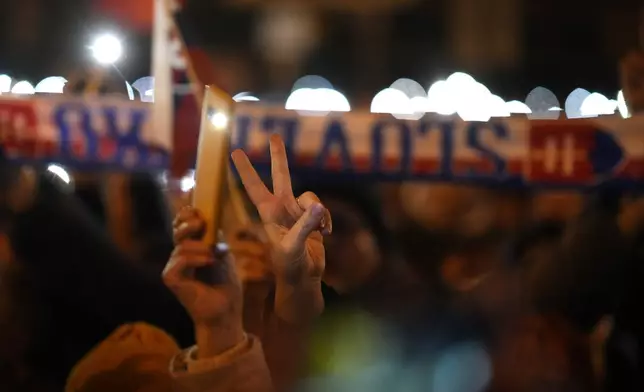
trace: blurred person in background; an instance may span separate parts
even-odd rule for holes
[[[167,331],[184,346],[193,343],[193,333],[189,317],[179,303],[164,286],[159,276],[140,269],[112,243],[95,219],[74,196],[63,190],[46,175],[40,175],[32,171],[19,171],[29,173],[29,182],[19,181],[16,170],[4,165],[2,170],[6,172],[3,190],[20,193],[20,206],[9,204],[5,196],[4,204],[7,218],[7,235],[15,264],[3,285],[9,289],[17,282],[29,282],[29,287],[24,287],[26,295],[18,295],[8,298],[10,304],[27,312],[21,331],[28,337],[22,352],[13,352],[14,363],[23,363],[31,380],[37,379],[61,390],[73,365],[92,347],[120,325],[133,321],[144,321],[160,327]]]
[[[332,182],[321,182],[309,188],[319,195],[334,217],[333,229],[334,235],[328,238],[325,244],[327,259],[323,288],[328,310],[332,310],[336,306],[355,306],[381,317],[397,317],[401,311],[411,311],[413,300],[422,296],[420,284],[397,253],[391,233],[384,223],[381,211],[380,199],[375,184],[360,184],[338,181]],[[400,301],[406,304],[405,310],[399,306]],[[307,187],[305,182],[298,187]]]

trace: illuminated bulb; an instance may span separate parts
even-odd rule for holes
[[[35,93],[63,93],[64,86],[68,82],[65,78],[58,76],[52,76],[44,79],[39,82],[35,87]]]
[[[120,40],[114,36],[109,34],[106,34],[98,37],[90,48],[94,57],[98,63],[107,65],[115,63],[121,57],[123,49]]]
[[[12,79],[11,77],[5,74],[1,75],[0,76],[0,93],[6,93],[10,92],[11,89]]]
[[[623,92],[621,89],[618,93],[617,98],[617,105],[619,112],[623,119],[624,118],[629,118],[630,114],[624,98]]]
[[[261,101],[256,97],[246,92],[241,92],[243,93],[236,94],[232,99],[236,102],[256,102]]]
[[[184,192],[188,192],[192,189],[193,189],[195,185],[195,181],[193,176],[186,176],[181,179],[180,183],[180,187],[183,193]]]
[[[47,170],[58,177],[67,184],[71,183],[71,178],[69,174],[65,169],[60,166],[52,164],[48,166]]]
[[[210,116],[210,120],[214,127],[218,130],[222,130],[226,128],[228,124],[228,118],[224,113],[220,112],[215,112]]]
[[[11,90],[12,95],[13,94],[22,95],[30,95],[35,94],[35,90],[32,84],[27,81],[21,81],[17,83],[16,83]]]

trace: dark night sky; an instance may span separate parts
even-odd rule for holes
[[[524,7],[525,22],[522,30],[524,51],[523,62],[515,67],[486,73],[473,73],[476,78],[506,99],[523,99],[532,86],[541,85],[549,87],[562,99],[577,86],[614,96],[618,88],[616,68],[619,56],[637,45],[637,0],[621,0],[589,2],[578,0],[526,0]],[[0,72],[35,81],[44,76],[65,73],[86,59],[85,47],[92,33],[110,24],[92,11],[91,0],[22,0],[18,2],[2,1],[4,11],[0,16],[2,31],[0,38]],[[410,77],[427,86],[436,79],[456,70],[468,71],[457,66],[449,57],[447,22],[443,18],[446,0],[421,1],[412,8],[395,13],[389,60],[383,78],[368,86],[374,93],[399,77]],[[235,51],[253,61],[258,56],[250,45],[255,17],[250,11],[221,10],[216,1],[191,0],[189,16],[212,50]],[[350,61],[355,42],[345,38],[349,33],[352,21],[350,15],[326,14],[325,19],[325,38],[320,48],[306,63],[305,72],[324,75],[351,97],[357,87],[352,82],[357,71]],[[130,55],[121,67],[128,78],[133,79],[148,73],[149,49],[149,34],[123,30]],[[261,79],[265,71],[259,64],[253,71],[258,77],[257,89],[261,91]],[[27,44],[17,46],[18,37]],[[29,15],[22,19],[15,15]]]

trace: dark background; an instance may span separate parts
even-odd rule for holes
[[[300,74],[318,74],[327,78],[352,101],[360,96],[371,96],[400,77],[410,77],[427,87],[435,80],[457,70],[468,72],[506,100],[521,99],[535,86],[542,85],[554,91],[562,102],[570,91],[577,87],[600,92],[613,99],[618,89],[617,62],[626,51],[638,47],[638,21],[640,2],[635,0],[594,1],[566,0],[477,0],[486,5],[469,33],[474,39],[506,24],[516,26],[495,36],[496,46],[513,45],[517,49],[509,56],[489,64],[459,57],[453,33],[462,30],[450,15],[455,6],[466,7],[475,0],[419,0],[402,2],[403,6],[390,8],[374,19],[386,24],[386,37],[371,48],[371,58],[381,58],[376,64],[361,61],[364,40],[356,32],[356,10],[320,9],[317,15],[323,28],[320,43],[299,69]],[[127,57],[119,67],[130,81],[149,74],[150,31],[143,26],[109,16],[104,7],[110,0],[1,0],[0,25],[0,72],[34,83],[48,75],[66,75],[87,60],[87,46],[92,35],[102,30],[116,29],[126,40]],[[254,91],[269,92],[286,87],[270,83],[266,64],[253,40],[253,30],[259,15],[259,6],[233,7],[219,0],[189,0],[185,9],[186,18],[215,57],[233,56],[249,69],[244,88]],[[514,4],[511,16],[497,12],[498,1]],[[368,10],[376,0],[346,0],[353,2],[355,8]],[[370,34],[369,29],[359,34]]]

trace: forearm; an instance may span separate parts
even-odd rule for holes
[[[321,290],[321,281],[318,277],[313,279],[307,279],[295,284],[279,279],[276,281],[275,304],[275,312],[282,320],[292,323],[305,323],[311,321],[321,314],[324,308],[324,302]]]

